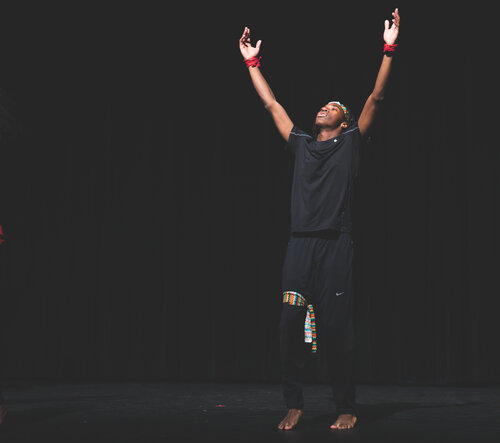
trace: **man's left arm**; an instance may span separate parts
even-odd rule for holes
[[[394,51],[399,31],[400,17],[397,7],[393,13],[392,25],[389,28],[389,20],[385,20],[385,27],[383,36],[385,42],[383,59],[376,79],[374,88],[372,92],[369,96],[365,104],[358,120],[358,126],[362,136],[366,136],[373,125],[377,113],[384,99],[385,93],[393,62],[392,51]]]

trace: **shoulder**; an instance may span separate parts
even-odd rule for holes
[[[309,142],[313,141],[313,138],[309,134],[305,132],[301,129],[296,126],[294,126],[290,132],[287,143],[286,142],[286,147],[291,153],[295,154],[299,150],[304,149]]]
[[[355,144],[362,144],[364,141],[363,136],[360,131],[357,121],[354,123],[345,130],[342,134],[343,139]]]
[[[343,131],[342,135],[352,137],[361,136],[361,134],[358,126],[358,122],[357,121],[352,124],[344,131]]]
[[[290,133],[290,138],[307,139],[313,140],[312,139],[314,138],[296,126],[293,126],[293,127]]]
[[[313,137],[302,130],[296,126],[294,126],[290,132],[288,140],[286,144],[286,148],[291,152],[295,154],[297,150],[304,149],[307,144],[311,141],[313,141]]]
[[[353,147],[357,151],[363,151],[369,147],[371,143],[371,137],[363,136],[360,130],[357,121],[348,128],[343,132],[343,139],[347,145]]]

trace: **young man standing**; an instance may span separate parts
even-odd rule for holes
[[[254,88],[270,113],[279,132],[286,141],[289,150],[295,158],[291,200],[291,235],[284,262],[282,279],[283,303],[280,325],[280,353],[283,390],[288,412],[277,427],[287,430],[294,428],[303,414],[304,405],[302,387],[307,346],[304,341],[304,329],[307,342],[312,342],[312,349],[325,354],[338,415],[331,429],[351,429],[356,422],[354,367],[354,333],[352,315],[353,303],[351,291],[353,250],[351,212],[353,188],[357,177],[360,147],[370,130],[384,97],[392,64],[400,22],[399,11],[395,8],[391,25],[386,19],[383,37],[385,43],[382,60],[373,91],[368,98],[356,123],[348,107],[338,101],[330,101],[317,112],[313,137],[296,127],[283,107],[277,100],[260,70],[260,39],[253,48],[250,41],[250,30],[246,27],[239,42],[240,50],[248,69]]]

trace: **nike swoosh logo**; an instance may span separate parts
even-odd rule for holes
[[[340,295],[344,294],[345,291],[341,292],[336,292],[336,296],[340,296]]]

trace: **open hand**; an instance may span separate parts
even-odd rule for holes
[[[396,8],[393,13],[392,25],[389,28],[389,20],[385,20],[385,28],[383,36],[385,43],[390,45],[395,44],[398,34],[399,30],[400,18],[398,9]]]
[[[250,37],[250,29],[247,27],[245,27],[244,31],[239,41],[239,45],[240,49],[242,55],[245,60],[249,59],[258,55],[260,48],[261,44],[261,40],[257,41],[255,48],[251,46]]]

